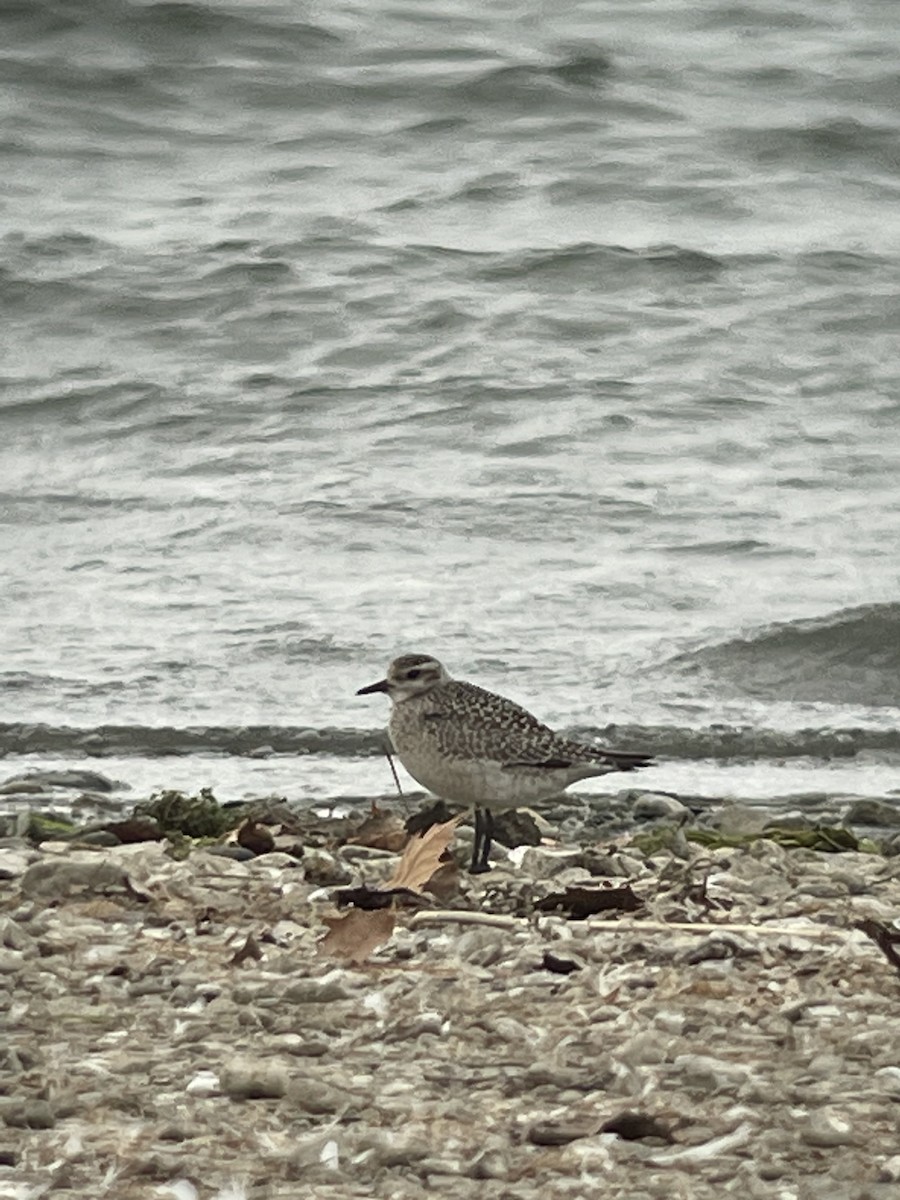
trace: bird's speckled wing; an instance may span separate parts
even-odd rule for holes
[[[423,736],[443,755],[468,759],[477,758],[498,762],[505,766],[524,765],[553,768],[565,767],[576,761],[603,761],[603,751],[563,738],[515,702],[463,681],[450,681],[433,690],[424,698],[420,715]]]

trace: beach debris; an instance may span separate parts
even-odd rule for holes
[[[749,1141],[754,1129],[749,1122],[744,1122],[732,1131],[699,1145],[661,1153],[647,1160],[655,1166],[686,1166],[697,1165],[725,1154]]]
[[[647,1113],[625,1110],[604,1122],[600,1127],[600,1133],[614,1133],[622,1139],[629,1141],[648,1139],[658,1139],[671,1144],[675,1141],[671,1126],[657,1117]]]
[[[353,907],[348,912],[338,915],[323,915],[322,920],[329,930],[319,944],[319,953],[357,965],[364,963],[373,952],[390,939],[395,926],[396,916],[393,906],[375,910]]]
[[[388,809],[380,809],[377,813],[369,816],[346,839],[346,844],[363,846],[395,852],[401,852],[409,838],[402,819],[394,812]]]
[[[562,892],[553,892],[546,896],[535,904],[535,910],[543,912],[562,912],[573,920],[581,921],[598,913],[611,911],[634,912],[642,907],[642,901],[634,892],[630,884],[614,885],[607,882],[597,886],[570,885]]]
[[[151,817],[133,815],[122,820],[105,823],[101,828],[103,832],[114,835],[119,844],[131,844],[148,841],[158,841],[164,836],[158,822]]]
[[[425,832],[434,825],[443,824],[461,814],[451,811],[444,800],[440,799],[426,805],[406,819],[405,826],[406,832],[411,835]]]
[[[271,830],[266,826],[248,817],[240,826],[237,831],[236,838],[239,845],[251,851],[255,855],[270,853],[276,848],[275,838]]]
[[[459,818],[454,818],[449,821],[431,826],[422,834],[409,837],[396,870],[383,887],[349,890],[339,894],[338,899],[353,905],[347,913],[322,916],[329,932],[318,943],[318,952],[358,964],[364,962],[372,952],[389,939],[394,929],[399,896],[419,894],[442,864],[443,857],[453,839]]]
[[[384,886],[386,890],[405,888],[419,893],[441,865],[444,854],[453,840],[459,819],[455,817],[445,822],[433,825],[419,836],[409,838],[396,871]]]
[[[869,918],[856,921],[855,927],[868,937],[873,940],[891,964],[900,974],[900,928],[888,925],[884,922]]]
[[[574,960],[569,958],[563,958],[556,955],[549,950],[544,950],[541,964],[542,968],[557,974],[566,975],[570,974],[582,969],[582,965]]]
[[[766,825],[760,833],[726,835],[717,830],[711,830],[699,827],[686,830],[687,841],[711,848],[731,847],[738,848],[751,845],[762,839],[768,840],[788,849],[805,849],[833,853],[861,850],[860,841],[852,831],[841,826],[813,825],[809,829],[772,823]]]
[[[165,836],[182,835],[192,838],[217,838],[235,826],[235,813],[220,805],[209,788],[202,788],[197,795],[189,796],[179,790],[167,790],[151,795],[150,800],[135,807],[133,815],[150,817],[156,820]]]

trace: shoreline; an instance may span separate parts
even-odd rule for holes
[[[636,834],[603,835],[562,821],[565,837],[520,847],[485,877],[457,876],[446,894],[399,913],[394,936],[359,965],[323,957],[318,947],[336,888],[388,879],[399,860],[396,850],[347,840],[349,823],[296,826],[293,845],[236,860],[207,845],[176,859],[165,840],[106,846],[6,838],[0,846],[0,998],[10,1032],[0,1078],[0,1187],[49,1186],[55,1196],[99,1195],[98,1180],[115,1197],[325,1198],[450,1196],[524,1200],[603,1194],[612,1198],[718,1197],[727,1192],[887,1197],[900,1179],[895,1137],[900,1065],[894,1032],[900,985],[897,969],[858,923],[891,926],[900,911],[900,857],[849,849],[834,853],[777,843],[760,830],[741,846],[704,846],[680,837],[674,809]],[[539,905],[570,892],[633,891],[638,910],[579,920]],[[465,859],[470,831],[461,828],[456,851]],[[657,845],[649,835],[663,828],[676,831]]]

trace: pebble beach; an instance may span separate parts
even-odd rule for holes
[[[95,823],[55,837],[8,823],[0,845],[0,999],[7,1031],[0,1064],[0,1196],[265,1200],[484,1196],[506,1200],[595,1196],[640,1200],[732,1195],[799,1200],[893,1200],[900,1185],[900,1055],[895,1029],[900,988],[894,923],[900,908],[899,816],[863,838],[844,826],[796,822],[797,839],[738,804],[698,812],[675,796],[618,792],[602,810],[575,796],[525,820],[524,846],[496,848],[494,871],[474,879],[448,863],[441,886],[398,908],[393,936],[359,963],[323,954],[325,919],[342,889],[385,883],[400,860],[402,815],[382,803],[376,823],[366,809],[326,818],[269,803],[240,814],[243,835],[122,842]],[[465,863],[472,829],[461,824],[451,853]],[[579,910],[572,897],[614,898]],[[139,827],[119,821],[119,837],[139,836]]]

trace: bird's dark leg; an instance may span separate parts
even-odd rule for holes
[[[475,808],[475,833],[470,871],[470,875],[484,873],[490,870],[489,855],[493,830],[493,815],[488,809]]]
[[[489,809],[484,810],[483,829],[483,840],[481,856],[481,872],[491,871],[489,856],[491,847],[494,828],[494,819],[493,812]]]
[[[471,863],[470,864],[470,874],[475,874],[479,872],[480,854],[480,847],[482,839],[483,819],[483,811],[476,807],[474,811],[474,834]]]

